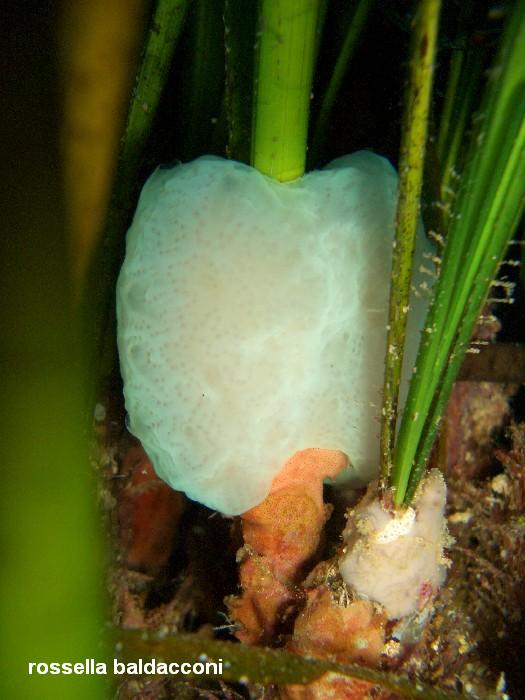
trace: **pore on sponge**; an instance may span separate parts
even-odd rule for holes
[[[312,447],[344,450],[349,456],[356,479],[363,484],[377,473],[379,453],[378,440],[397,177],[388,161],[367,151],[342,158],[292,183],[281,184],[240,163],[207,156],[173,168],[156,170],[145,184],[127,240],[126,254],[117,285],[118,345],[130,431],[140,439],[161,478],[190,497],[226,514],[240,514],[264,500],[273,479],[293,452]],[[415,310],[411,332],[417,342],[416,327],[421,321],[423,310]]]

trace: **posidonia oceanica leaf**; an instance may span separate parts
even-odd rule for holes
[[[411,498],[423,470],[439,426],[440,419],[476,322],[509,242],[522,214],[525,186],[525,5],[517,2],[507,22],[499,52],[489,77],[470,147],[470,151],[447,234],[440,274],[436,284],[424,331],[395,450],[395,464],[392,482],[396,492],[395,498],[397,505]]]
[[[312,658],[303,657],[278,649],[252,647],[232,642],[206,639],[196,634],[185,634],[159,637],[149,636],[139,631],[119,631],[119,654],[125,662],[152,659],[178,663],[201,660],[217,661],[222,659],[222,680],[245,683],[274,684],[305,684],[315,681],[328,672],[379,685],[408,699],[443,700],[464,700],[465,696],[455,692],[443,690],[388,672],[380,671],[356,664],[340,664]]]

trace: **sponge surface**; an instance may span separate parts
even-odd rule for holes
[[[363,484],[377,473],[379,453],[378,439],[397,176],[388,161],[367,151],[343,158],[290,184],[277,183],[244,164],[206,156],[187,164],[155,171],[144,187],[127,240],[126,256],[117,285],[118,342],[130,431],[140,439],[161,478],[194,499],[227,514],[240,514],[264,500],[273,479],[294,451],[314,447],[342,450],[348,454],[356,480]],[[420,323],[425,302],[413,300],[417,308],[412,325]]]

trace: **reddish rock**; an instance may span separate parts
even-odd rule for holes
[[[469,479],[485,475],[493,460],[493,434],[508,422],[510,413],[509,399],[515,392],[517,387],[513,384],[499,384],[487,382],[456,382],[450,398],[446,418],[447,470],[448,475]]]
[[[120,471],[125,479],[125,484],[118,496],[118,516],[121,544],[122,561],[128,568],[154,574],[166,565],[171,555],[179,524],[185,505],[185,498],[183,494],[175,491],[157,477],[153,467],[141,445],[129,447],[122,462]]]

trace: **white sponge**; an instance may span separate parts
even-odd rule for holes
[[[341,575],[347,584],[361,596],[383,605],[390,619],[399,618],[416,612],[434,595],[444,581],[448,562],[444,556],[443,549],[449,540],[444,515],[446,496],[446,486],[441,473],[434,469],[420,484],[413,506],[400,513],[388,511],[382,507],[374,488],[370,488],[369,493],[349,515],[347,526],[343,535],[347,550],[339,565]]]
[[[393,167],[383,158],[368,152],[357,152],[289,184],[281,184],[238,162],[208,157],[169,169],[158,169],[145,184],[127,240],[127,249],[117,288],[118,344],[130,430],[140,439],[161,478],[190,497],[224,513],[239,514],[261,502],[269,491],[272,479],[295,451],[311,447],[339,449],[349,454],[355,479],[363,484],[376,474],[379,456],[378,438],[397,178]],[[414,301],[422,307],[414,315],[411,331],[416,347],[425,301]]]

